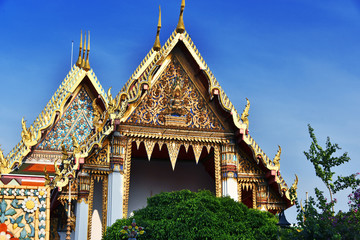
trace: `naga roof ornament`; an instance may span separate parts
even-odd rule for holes
[[[247,102],[246,106],[241,116],[241,119],[244,124],[246,124],[246,127],[248,130],[249,126],[249,122],[248,117],[249,115],[250,103],[248,99],[249,98],[246,98]]]
[[[185,0],[182,0],[180,14],[178,24],[176,30],[177,33],[182,33],[186,30],[185,29],[183,18],[183,14],[185,6]]]
[[[278,148],[279,148],[277,153],[274,158],[273,162],[278,169],[280,169],[280,158],[281,152],[281,148],[278,144]]]
[[[159,36],[160,31],[161,27],[161,8],[159,4],[159,16],[157,30],[156,38],[153,46],[153,50],[155,51],[159,51],[161,48],[161,46]]]

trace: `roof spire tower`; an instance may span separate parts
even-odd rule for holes
[[[81,64],[81,68],[84,68],[85,67],[85,63],[86,59],[85,61],[86,46],[86,33],[85,31],[84,40],[84,44],[83,55]]]
[[[185,6],[185,0],[182,0],[180,14],[178,24],[176,30],[177,33],[182,33],[186,30],[185,29],[183,18],[183,13]]]
[[[80,41],[79,54],[78,59],[76,63],[76,66],[81,67],[82,60],[81,56],[82,46],[82,29],[81,31],[81,36]]]
[[[90,70],[89,58],[90,46],[90,31],[88,31],[88,40],[87,53],[86,60],[84,68],[84,70],[88,71],[89,70]]]
[[[153,46],[153,50],[158,51],[162,48],[161,47],[159,36],[160,31],[161,27],[161,8],[159,4],[159,16],[157,30],[156,38]]]

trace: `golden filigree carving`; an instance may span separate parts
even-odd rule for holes
[[[148,158],[149,162],[150,161],[153,150],[156,143],[156,141],[146,140],[145,139],[144,143]]]
[[[257,207],[257,199],[256,197],[257,193],[256,189],[257,189],[255,184],[253,184],[252,189],[252,194],[253,204],[253,208],[256,209]]]
[[[134,140],[130,139],[129,139],[127,143],[126,149],[125,166],[124,170],[124,174],[123,201],[123,218],[127,218],[128,208],[129,193],[130,179],[131,159],[132,141]]]
[[[216,195],[217,197],[221,197],[222,193],[221,184],[221,178],[220,153],[220,147],[217,145],[215,145],[214,148],[214,155],[215,173],[215,187]]]
[[[212,111],[194,85],[185,71],[176,58],[173,58],[156,83],[144,98],[139,106],[135,110],[126,122],[142,125],[149,125],[167,126],[193,128],[212,130],[222,130],[223,128],[213,112]]]
[[[273,160],[274,165],[279,169],[280,169],[280,162],[281,148],[280,146],[277,147],[279,148],[278,151]]]
[[[90,183],[90,188],[88,200],[89,204],[88,209],[88,226],[87,235],[87,239],[91,239],[92,220],[93,204],[94,186],[94,178],[91,178]]]
[[[193,144],[192,146],[195,158],[196,163],[198,163],[200,158],[201,153],[203,148],[203,145],[199,144]]]
[[[263,172],[258,166],[255,161],[250,160],[249,158],[245,157],[245,154],[239,153],[238,155],[237,153],[238,165],[238,172],[241,173],[250,174],[248,173],[255,174],[264,174]]]
[[[87,158],[86,158],[85,162],[88,164],[95,165],[108,165],[108,145],[106,145],[99,151],[98,152],[94,152],[92,155]]]
[[[169,152],[169,155],[173,171],[175,168],[175,166],[177,159],[178,154],[181,144],[177,142],[173,141],[171,142],[170,142],[166,144]]]
[[[241,119],[244,124],[246,124],[247,128],[249,127],[249,122],[248,118],[249,114],[250,104],[249,100],[246,97],[247,102],[246,106],[241,116]]]
[[[107,216],[108,208],[107,210],[108,202],[108,176],[104,176],[103,183],[103,197],[102,214],[102,233],[104,234],[106,230],[107,222]]]

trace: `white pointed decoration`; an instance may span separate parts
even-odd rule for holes
[[[137,149],[138,151],[141,143],[141,140],[136,140],[135,142],[136,142]]]
[[[187,142],[185,142],[181,144],[185,147],[186,154],[187,152],[188,154],[189,145],[191,145]]]
[[[162,148],[164,143],[163,141],[159,141],[157,142],[159,147],[159,150],[160,152]]]
[[[193,149],[196,162],[196,164],[198,164],[200,157],[203,147],[202,145],[198,144],[194,144],[192,145]]]
[[[207,145],[206,148],[207,148],[207,152],[209,155],[212,147],[211,145]]]
[[[167,146],[168,150],[171,163],[173,170],[175,169],[175,166],[178,154],[181,144],[180,144],[176,142],[170,142],[172,143],[168,143]]]
[[[153,150],[156,142],[155,141],[151,141],[152,140],[148,141],[144,141],[145,148],[147,153],[148,159],[150,161]]]

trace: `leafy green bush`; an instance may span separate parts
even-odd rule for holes
[[[276,239],[278,229],[276,225],[278,220],[275,216],[269,213],[247,208],[244,204],[235,201],[228,197],[217,198],[211,192],[207,191],[192,192],[188,190],[184,190],[176,192],[167,192],[156,195],[148,199],[147,203],[147,207],[134,212],[134,216],[129,219],[121,219],[108,228],[103,240],[126,239],[121,236],[120,231],[124,225],[129,225],[135,218],[138,225],[145,227],[146,234],[142,235],[137,239],[185,239],[189,240],[196,239],[225,239],[229,240],[234,239]]]
[[[298,227],[283,231],[283,239],[360,239],[360,212],[358,211],[360,206],[360,181],[357,177],[359,173],[348,175],[350,176],[339,176],[334,180],[335,173],[334,167],[342,165],[350,160],[346,152],[337,157],[333,155],[337,152],[336,151],[342,149],[336,144],[332,144],[328,136],[325,147],[320,146],[314,133],[314,129],[308,124],[309,133],[312,140],[309,151],[304,153],[307,159],[313,164],[316,175],[323,181],[329,192],[330,201],[325,197],[323,192],[316,188],[315,191],[316,198],[310,197],[303,208],[296,198],[295,202],[297,207],[298,214],[297,218],[298,222]],[[349,202],[350,210],[344,213],[342,212],[335,213],[334,206],[337,201],[332,195],[347,188],[351,188],[353,193],[349,195]]]

